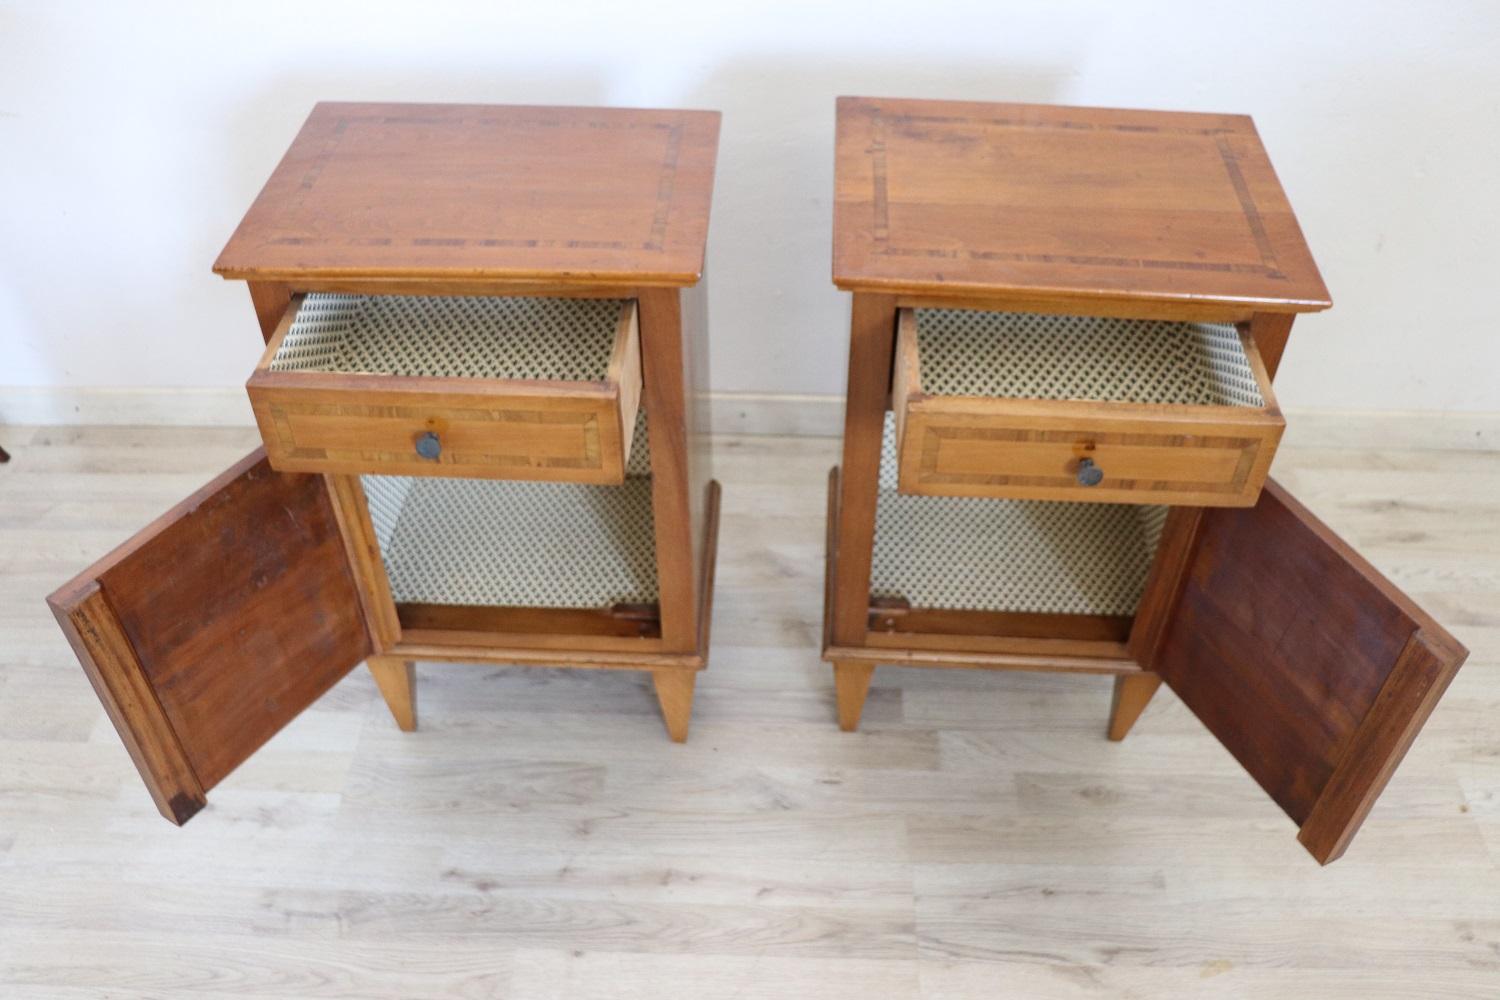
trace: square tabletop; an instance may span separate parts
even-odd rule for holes
[[[318,103],[213,267],[226,278],[292,281],[299,279],[457,279],[589,284],[692,285],[703,269],[720,115],[704,111],[428,104]]]
[[[1245,116],[1032,105],[845,97],[838,101],[833,276],[839,288],[933,296],[1055,302],[1081,299],[1243,305],[1267,311],[1296,312],[1324,309],[1332,303],[1251,119]]]

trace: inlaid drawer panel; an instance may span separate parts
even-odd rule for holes
[[[247,388],[272,466],[281,471],[443,476],[620,484],[624,479],[641,392],[641,362],[636,307],[632,300],[501,297],[374,296],[313,293],[294,297]]]
[[[1250,334],[1229,325],[938,309],[905,309],[899,313],[892,401],[897,423],[900,491],[909,494],[1206,506],[1249,506],[1257,499],[1285,424]]]

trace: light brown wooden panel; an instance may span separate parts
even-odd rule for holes
[[[861,645],[866,632],[884,420],[890,398],[896,317],[895,300],[888,296],[855,294],[852,305],[842,464],[832,481],[838,492],[835,517],[831,509],[830,523],[836,525],[837,537],[830,540],[831,552],[838,553],[828,594],[834,641],[846,645]]]
[[[641,396],[641,359],[637,313],[633,305],[621,310],[607,380],[598,383],[383,375],[308,371],[271,371],[270,365],[303,300],[295,297],[246,388],[273,466],[281,471],[518,479],[613,484],[622,483]],[[418,455],[415,443],[428,433],[437,434],[442,450],[435,460]]]
[[[1244,116],[1039,105],[843,97],[838,101],[833,270],[834,283],[847,290],[949,297],[1012,297],[1039,302],[1102,301],[1115,306],[1142,302],[1226,305],[1271,312],[1299,312],[1328,308],[1328,294],[1252,121]]]
[[[697,397],[707,389],[698,381],[707,351],[707,317],[702,287],[681,289],[639,289],[638,296],[642,345],[643,395],[647,410],[652,462],[652,496],[659,586],[662,641],[666,649],[681,653],[698,649],[701,630],[699,618],[704,596],[699,591],[704,565],[713,556],[704,547],[708,497],[712,489],[702,446],[708,430]]]
[[[1468,651],[1276,483],[1269,480],[1258,504],[1251,509],[1204,511],[1181,591],[1148,667],[1168,684],[1302,830],[1300,840],[1322,864],[1343,851]]]
[[[623,605],[610,609],[592,609],[468,606],[410,603],[402,603],[394,606],[403,630],[439,630],[494,634],[501,643],[516,634],[542,635],[551,633],[563,636],[608,636],[638,638],[660,638],[659,614],[655,605]]]
[[[688,285],[702,272],[720,118],[714,111],[476,105],[324,102],[317,104],[213,267],[224,277],[264,280],[383,278],[395,279],[540,281],[582,285]]]
[[[204,794],[371,652],[371,642],[334,510],[322,477],[275,473],[258,449],[48,598],[164,815],[180,824],[202,805]]]
[[[1127,656],[1125,646],[1133,620],[1128,616],[1035,613],[905,607],[903,601],[872,600],[866,644],[874,648],[892,648],[940,651],[963,651],[1117,659]]]
[[[910,608],[905,601],[882,600],[872,601],[869,626],[871,631],[962,636],[1008,636],[1038,638],[1059,638],[1124,643],[1130,634],[1133,619],[1129,616],[1118,616],[958,609]]]
[[[926,395],[922,390],[920,353],[913,311],[902,309],[898,325],[892,401],[897,421],[900,490],[912,494],[1127,503],[1246,507],[1256,501],[1285,425],[1250,336],[1241,334],[1245,350],[1265,402],[1265,407],[1160,405],[1135,403]],[[1090,487],[1079,482],[1078,470],[1085,459],[1103,471],[1104,480]]]

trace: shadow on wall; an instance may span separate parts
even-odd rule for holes
[[[220,161],[209,166],[220,183],[214,199],[227,208],[223,217],[203,220],[203,246],[192,249],[210,265],[273,170],[316,102],[326,101],[425,103],[610,105],[606,82],[587,64],[570,67],[554,67],[548,75],[533,71],[508,75],[503,72],[466,70],[440,74],[425,72],[405,75],[374,67],[363,67],[357,72],[307,73],[283,76],[271,86],[243,100],[212,146],[221,152]]]
[[[835,97],[843,95],[1055,103],[1076,71],[1069,67],[963,64],[915,60],[817,60],[770,56],[720,65],[685,96],[685,106],[724,110],[709,253],[714,282],[710,311],[713,348],[711,386],[715,392],[842,394],[847,364],[848,296],[831,285]]]

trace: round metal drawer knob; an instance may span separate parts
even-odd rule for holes
[[[429,460],[437,460],[441,453],[441,443],[437,433],[429,431],[424,433],[417,438],[415,445],[415,450],[420,457]]]
[[[1104,477],[1102,469],[1096,465],[1092,459],[1084,458],[1079,461],[1076,477],[1078,482],[1081,486],[1090,487],[1098,485]]]

